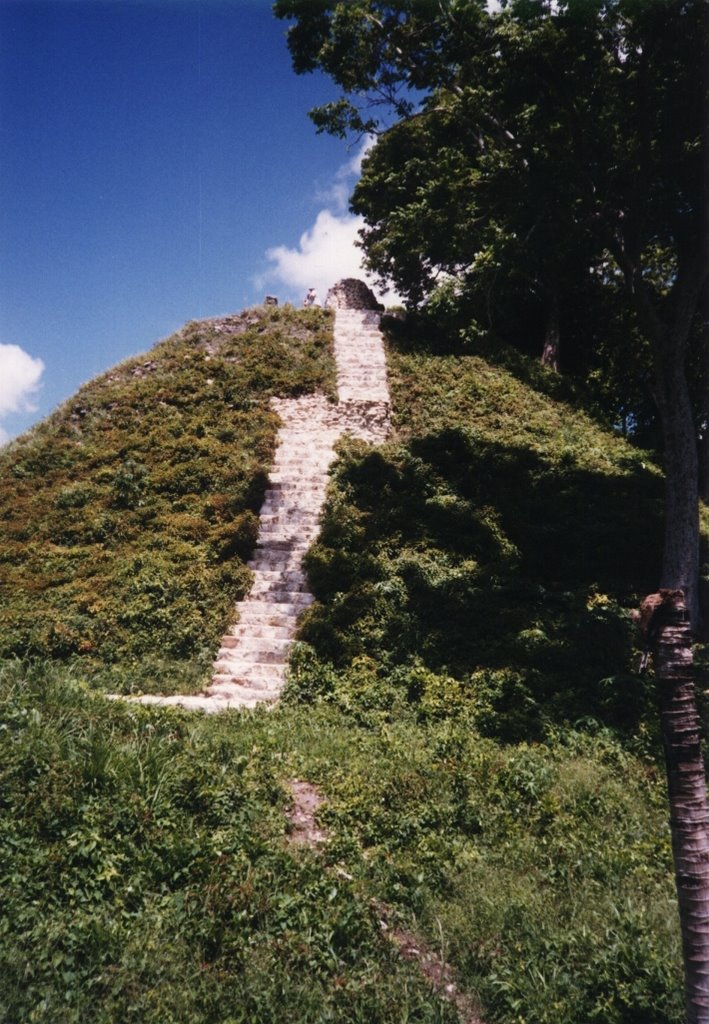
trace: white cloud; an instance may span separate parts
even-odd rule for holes
[[[318,213],[314,225],[301,235],[298,248],[289,248],[283,245],[271,248],[265,253],[273,265],[265,276],[269,280],[277,281],[289,288],[305,294],[310,287],[315,287],[322,302],[329,288],[338,280],[345,277],[364,277],[361,251],[355,247],[356,234],[363,223],[362,218],[347,214],[338,214],[324,208]]]
[[[331,185],[319,196],[330,207],[334,206],[336,212],[344,214],[348,211],[349,200],[355,180],[361,173],[363,159],[376,143],[376,139],[372,136],[365,136],[349,160],[339,168]]]
[[[45,367],[41,359],[32,357],[17,345],[0,343],[0,416],[4,417],[9,414],[34,410],[33,397],[38,388]]]
[[[346,277],[357,277],[371,283],[362,266],[363,253],[354,245],[364,222],[363,218],[349,213],[347,208],[354,181],[361,171],[362,160],[374,143],[373,139],[365,138],[347,162],[340,167],[329,187],[318,194],[317,199],[326,205],[318,212],[313,224],[301,235],[297,249],[282,244],[269,248],[265,253],[271,267],[256,278],[255,283],[258,288],[281,285],[298,296],[298,303],[310,287],[315,288],[322,303],[329,288],[337,281]],[[392,302],[391,293],[387,293],[387,301]]]

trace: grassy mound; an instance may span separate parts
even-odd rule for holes
[[[87,385],[47,421],[0,453],[0,655],[66,658],[79,655],[94,664],[96,676],[112,688],[123,677],[109,668],[132,659],[136,668],[135,684],[144,690],[194,688],[212,656],[235,599],[243,595],[251,580],[245,564],[255,544],[258,516],[279,423],[267,404],[271,395],[296,395],[318,389],[334,392],[330,315],[320,309],[297,311],[287,308],[256,310],[218,320],[193,323],[146,354],[125,363]]]
[[[323,666],[344,669],[366,654],[380,669],[382,693],[406,691],[414,705],[426,699],[417,675],[420,666],[444,693],[450,679],[451,708],[460,700],[475,706],[478,729],[507,741],[543,738],[549,726],[590,720],[632,735],[652,721],[647,682],[632,672],[638,656],[627,611],[657,581],[661,531],[661,476],[643,454],[602,429],[581,411],[552,398],[508,369],[478,357],[393,351],[389,362],[399,441],[373,451],[358,443],[344,443],[321,535],[307,559],[311,582],[320,603],[310,612],[302,634]],[[322,671],[311,685],[320,696]]]
[[[108,704],[94,691],[97,683],[127,692],[158,676],[154,638],[183,636],[164,666],[183,687],[198,675],[234,597],[248,584],[244,567],[276,430],[266,397],[333,385],[327,314],[269,311],[195,326],[87,388],[51,421],[4,452],[3,527],[11,577],[1,631],[4,654],[50,655],[54,662],[6,663],[0,677],[0,1021],[270,1024],[275,1020],[348,1024],[455,1024],[455,1011],[394,948],[379,920],[414,931],[454,967],[462,988],[481,1001],[489,1024],[678,1024],[683,1019],[682,976],[662,766],[650,677],[640,677],[627,608],[656,583],[662,479],[649,460],[587,417],[557,381],[520,357],[431,352],[401,333],[389,354],[397,433],[376,451],[352,439],[341,442],[320,539],[307,558],[316,602],[306,617],[284,698],[276,709],[205,718],[177,710]],[[289,847],[284,813],[293,777],[317,783],[328,800],[319,816],[331,839],[319,854]],[[103,518],[112,526],[104,536],[72,535]]]

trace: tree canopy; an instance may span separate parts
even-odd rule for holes
[[[583,319],[597,305],[607,306],[604,377],[619,404],[632,396],[634,372],[625,381],[617,368],[639,366],[651,393],[661,429],[665,472],[665,526],[660,591],[644,601],[647,642],[653,651],[659,690],[685,962],[688,1022],[709,1021],[709,877],[705,863],[709,814],[691,676],[692,655],[689,624],[699,628],[699,449],[706,444],[709,398],[707,293],[709,269],[709,2],[700,0],[501,0],[501,10],[488,11],[485,0],[276,0],[275,13],[295,20],[288,37],[296,71],[323,70],[333,78],[341,95],[311,114],[318,128],[340,135],[368,133],[376,137],[350,205],[366,219],[362,242],[369,267],[394,283],[411,304],[434,303],[443,288],[451,304],[476,319],[486,303],[491,327],[499,327],[501,311],[519,301],[516,329],[524,332],[531,304],[541,307],[546,321],[543,362],[558,364],[561,317],[575,308]],[[590,338],[577,319],[570,345],[583,348]]]
[[[340,89],[337,98],[310,113],[318,129],[345,136],[375,135],[351,203],[366,221],[361,241],[369,268],[388,279],[413,307],[442,298],[471,320],[511,337],[528,334],[535,323],[549,364],[557,364],[561,334],[568,365],[596,372],[616,420],[642,418],[648,407],[642,394],[647,390],[658,412],[668,472],[668,517],[675,532],[666,538],[667,565],[663,578],[688,588],[694,618],[698,617],[697,445],[709,412],[706,320],[701,309],[708,269],[707,0],[511,0],[492,13],[483,0],[276,0],[276,15],[293,20],[287,36],[296,72],[324,70]],[[679,491],[672,474],[681,462]]]

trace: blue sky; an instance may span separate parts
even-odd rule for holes
[[[190,320],[238,310],[261,301],[267,292],[298,304],[311,283],[322,291],[338,277],[355,272],[360,257],[351,245],[358,225],[345,204],[362,154],[336,139],[317,135],[306,111],[334,96],[334,87],[323,76],[295,76],[285,41],[286,24],[273,18],[269,0],[0,0],[0,440],[12,437],[40,419],[87,380],[130,355],[140,353]]]

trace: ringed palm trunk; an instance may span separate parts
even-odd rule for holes
[[[560,335],[560,321],[558,295],[557,291],[553,291],[551,296],[545,331],[544,344],[541,359],[542,365],[557,371],[559,370]]]
[[[681,590],[661,592],[666,596],[654,619],[652,650],[659,691],[661,725],[667,772],[672,844],[684,959],[687,1024],[709,1024],[709,810],[700,740],[700,724],[696,706],[692,670],[692,638],[688,613]]]
[[[666,365],[661,390],[658,386],[658,405],[663,432],[665,472],[665,528],[661,587],[683,589],[693,631],[698,632],[700,624],[699,593],[699,551],[700,547],[698,465],[696,433],[688,385],[683,365],[677,358]]]

